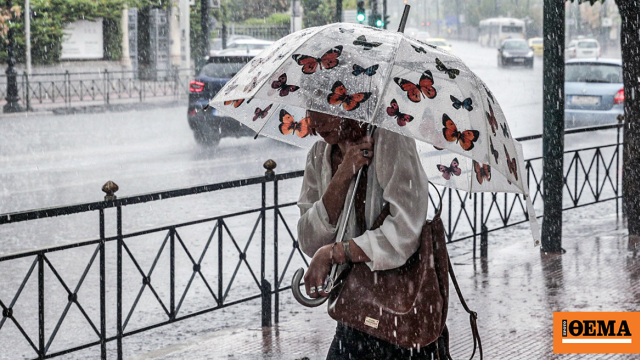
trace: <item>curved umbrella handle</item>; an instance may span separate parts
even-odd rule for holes
[[[300,283],[305,272],[303,268],[299,268],[294,274],[292,281],[291,287],[294,298],[302,305],[308,307],[316,307],[321,305],[327,301],[328,297],[319,297],[314,299],[305,297],[300,290]]]

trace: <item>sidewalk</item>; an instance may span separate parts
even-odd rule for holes
[[[616,221],[615,212],[607,211],[611,205],[604,204],[565,212],[563,246],[568,252],[562,255],[541,254],[538,248],[532,248],[528,226],[490,234],[489,240],[489,255],[487,261],[473,260],[467,243],[450,245],[450,252],[459,284],[470,308],[478,312],[478,321],[485,359],[637,359],[640,355],[606,354],[572,354],[554,355],[552,347],[552,320],[554,311],[638,311],[640,300],[640,246],[630,244],[625,230]],[[157,350],[134,358],[147,359],[324,359],[333,335],[335,324],[326,314],[325,307],[307,310],[294,303],[289,294],[283,294],[282,312],[297,313],[273,328],[262,329],[259,325],[225,330],[192,339],[179,345]],[[448,325],[451,333],[451,352],[454,359],[469,359],[473,346],[468,317],[452,289],[449,305]]]

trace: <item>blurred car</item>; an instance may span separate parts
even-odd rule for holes
[[[451,51],[452,47],[453,46],[449,43],[448,43],[446,39],[440,38],[426,38],[425,42],[431,45],[436,46],[441,49],[448,51]]]
[[[534,37],[536,38],[530,38],[528,41],[529,47],[533,49],[534,55],[541,56],[543,55],[544,48],[543,43],[543,38],[539,37]]]
[[[187,114],[187,119],[195,139],[198,144],[211,147],[216,146],[222,137],[238,137],[252,135],[253,131],[232,118],[220,115],[215,108],[209,107],[205,110],[203,109],[225,84],[254,57],[253,56],[213,56],[209,58],[208,62],[201,70],[194,80],[190,81]]]
[[[565,66],[565,127],[611,124],[617,123],[617,116],[623,112],[625,98],[622,75],[622,63],[620,59],[575,59],[566,61]]]
[[[230,44],[229,44],[225,50],[243,50],[249,53],[250,51],[263,50],[270,46],[270,45],[274,43],[273,41],[269,41],[257,39],[239,39]]]
[[[532,50],[528,45],[527,41],[523,39],[505,39],[498,49],[498,67],[504,67],[510,65],[514,65],[525,66],[529,68],[533,68],[534,60],[534,55]]]
[[[209,56],[213,56],[218,55],[219,52],[223,50],[222,43],[222,38],[217,38],[213,40],[210,50]],[[229,46],[235,42],[236,41],[242,39],[254,39],[253,37],[246,35],[229,35],[227,38],[227,46]]]
[[[579,39],[570,41],[565,50],[565,59],[580,58],[586,58],[597,57],[601,56],[601,49],[598,41],[594,39]]]

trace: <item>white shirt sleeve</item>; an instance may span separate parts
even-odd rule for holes
[[[365,231],[362,235],[352,239],[372,261],[367,263],[372,270],[383,270],[401,267],[419,247],[419,237],[427,216],[428,200],[428,180],[418,156],[415,140],[389,131],[382,131],[374,147],[374,156],[373,160],[376,172],[377,180],[382,190],[384,201],[390,203],[390,214],[378,229]]]
[[[297,225],[298,235],[298,240],[301,250],[307,255],[312,257],[321,246],[331,243],[335,238],[337,230],[337,226],[330,224],[328,214],[322,200],[323,191],[321,186],[322,178],[322,164],[326,143],[320,142],[316,142],[308,154],[307,159],[301,192],[297,204],[300,210],[300,218]]]

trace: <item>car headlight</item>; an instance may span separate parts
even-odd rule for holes
[[[529,54],[528,52],[527,57],[533,57],[533,51],[529,51]]]
[[[511,55],[509,52],[503,51],[503,56],[508,57],[512,56]]]

